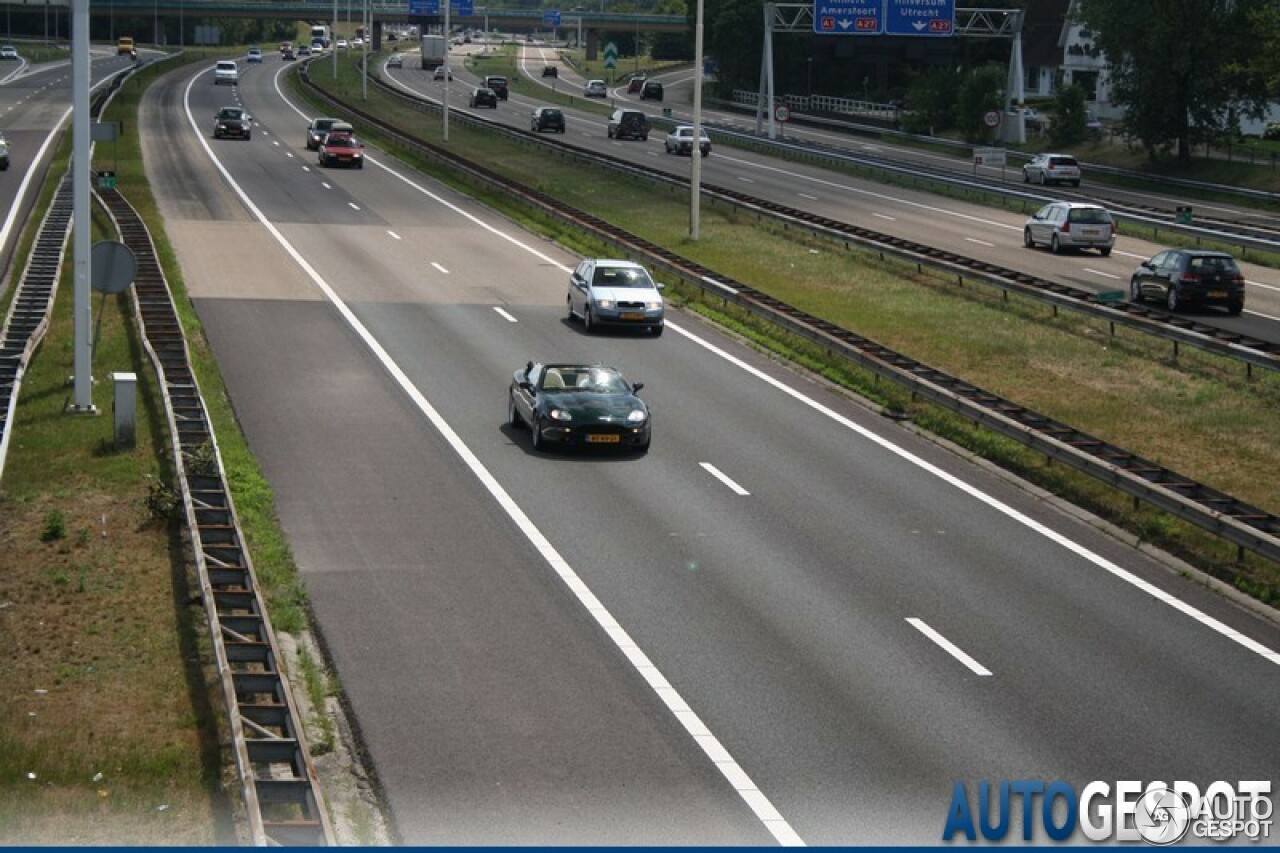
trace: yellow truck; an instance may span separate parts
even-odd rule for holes
[[[120,55],[133,53],[135,49],[134,39],[129,36],[122,36],[118,38],[117,47],[117,54]]]

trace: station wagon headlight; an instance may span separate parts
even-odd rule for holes
[[[566,422],[571,421],[572,417],[568,411],[561,409],[552,409],[549,414],[552,419],[557,421]]]
[[[657,310],[661,309],[663,305],[662,301],[658,300],[656,301],[650,301],[645,303],[645,307],[649,310]]]
[[[636,409],[630,412],[627,417],[627,422],[633,424],[639,424],[644,422],[647,418],[647,413],[643,410]]]
[[[597,307],[604,309],[613,309],[615,306],[615,301],[611,299],[601,299],[596,302]]]

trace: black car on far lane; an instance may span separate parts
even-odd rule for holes
[[[549,131],[561,133],[565,133],[565,119],[563,113],[559,108],[551,107],[537,107],[531,113],[531,132]]]
[[[498,94],[493,90],[486,87],[476,87],[470,96],[469,102],[470,108],[475,108],[486,107],[496,109],[498,105]]]
[[[1136,303],[1153,296],[1163,300],[1169,312],[1187,305],[1224,305],[1231,315],[1239,315],[1243,309],[1245,298],[1245,277],[1231,255],[1220,251],[1192,249],[1171,249],[1161,252],[1139,265],[1131,277],[1130,288],[1130,301]]]
[[[647,453],[651,441],[651,416],[647,404],[637,396],[644,383],[631,383],[615,368],[601,364],[545,364],[528,362],[523,369],[515,371],[510,385],[507,421],[512,428],[527,424],[531,429],[533,449],[543,451],[554,445],[615,448]]]
[[[251,139],[251,116],[241,107],[221,107],[215,117],[214,138],[235,137],[247,140]]]

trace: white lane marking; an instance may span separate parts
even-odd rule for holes
[[[749,178],[744,176],[738,176],[738,180],[742,182],[749,183],[755,183],[754,179]]]
[[[330,184],[326,181],[322,181],[322,187],[326,189],[331,189],[333,188],[331,184]]]
[[[388,229],[387,233],[389,236],[398,241],[402,240],[402,237],[395,232]]]
[[[970,237],[966,237],[965,240],[986,247],[990,248],[994,248],[995,244],[982,240],[975,238]]]
[[[1256,287],[1280,292],[1280,286],[1250,280],[1246,280],[1246,284]]]
[[[1084,271],[1101,277],[1118,280],[1122,278],[1121,276],[1091,268],[1084,268]]]
[[[1280,665],[1280,654],[1159,588],[1107,559],[933,464],[761,371],[713,344],[668,321],[666,327],[727,362],[734,365],[819,413],[838,423],[1022,525],[1194,620],[1204,626],[1272,663]]]
[[[979,676],[992,676],[991,672],[981,665],[977,661],[944,637],[922,620],[914,617],[907,617],[906,621],[954,657]]]
[[[431,262],[431,266],[433,267],[443,274],[448,275],[450,271],[440,264],[436,262]]]
[[[510,323],[517,323],[518,321],[515,317],[499,306],[494,306],[493,310]]]
[[[897,221],[897,218],[892,216],[874,212],[872,215],[878,218],[889,221]]]
[[[353,202],[349,201],[348,200],[348,204],[350,208],[356,211],[360,211],[360,207]]]
[[[702,462],[698,464],[715,478],[736,494],[740,496],[749,496],[751,493],[731,479],[712,464],[706,462]]]
[[[801,193],[796,193],[799,197],[814,201],[818,200],[818,197],[808,194],[800,192]]]
[[[774,838],[783,846],[806,846],[798,834],[642,650],[492,474],[336,292],[245,193],[200,133],[190,108],[190,93],[197,77],[192,77],[184,94],[184,104],[190,124],[211,161],[251,213],[320,290],[333,307],[361,339],[391,377],[444,438],[585,609],[609,637]],[[444,206],[568,272],[569,268],[511,237],[443,199],[437,199]],[[439,198],[386,166],[381,167],[428,196]],[[293,106],[282,94],[280,99]]]
[[[277,140],[273,140],[271,145],[278,147],[280,146],[280,142]]]

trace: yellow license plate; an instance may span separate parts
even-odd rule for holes
[[[589,434],[586,438],[587,443],[620,443],[620,436],[616,434]]]
[[[644,314],[635,312],[628,312],[622,314],[622,319],[627,320],[640,320],[644,319]]]
[[[1210,291],[1209,296],[1211,298],[1227,298],[1227,291]]]

